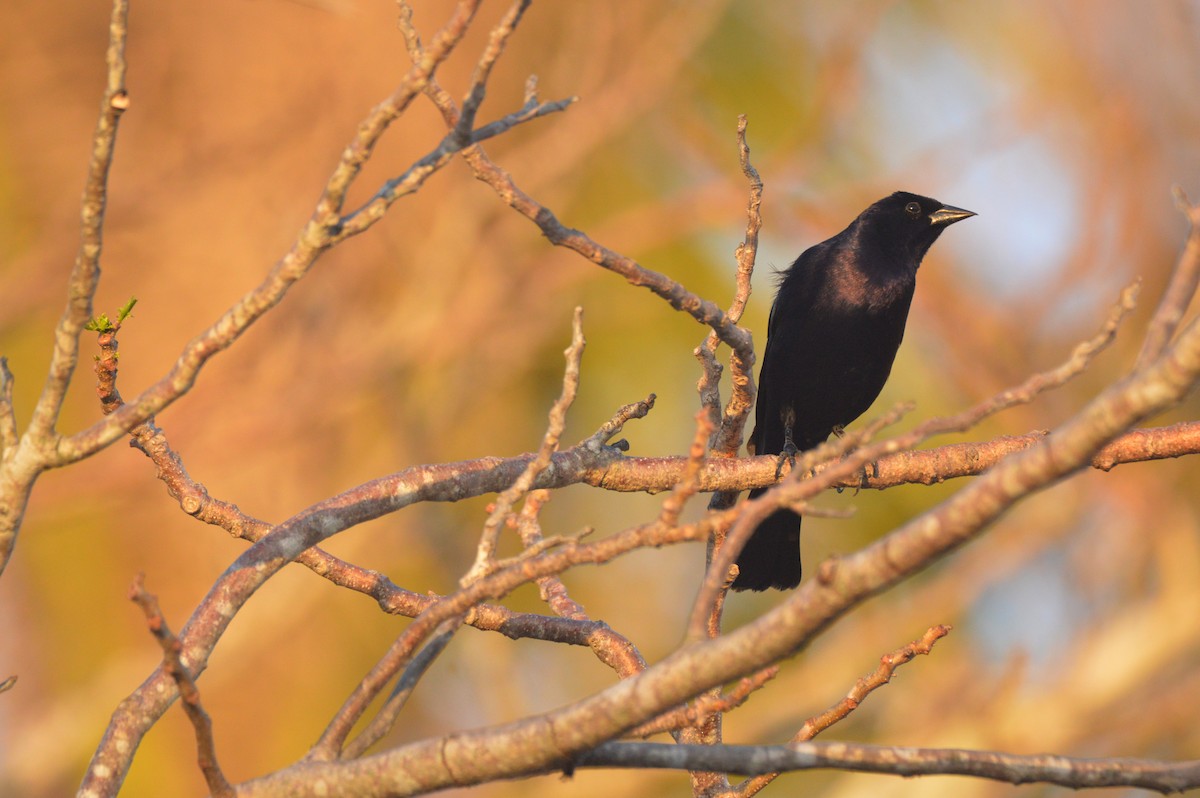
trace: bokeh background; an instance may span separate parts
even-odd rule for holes
[[[743,230],[746,187],[736,164],[735,115],[748,114],[754,162],[766,182],[763,241],[747,323],[761,351],[774,270],[843,226],[870,201],[904,187],[980,213],[944,236],[924,264],[906,342],[878,407],[915,399],[918,419],[960,409],[1056,362],[1097,327],[1123,284],[1144,279],[1143,305],[1109,352],[1076,382],[960,439],[1051,428],[1126,369],[1187,229],[1169,193],[1176,183],[1200,199],[1200,3],[996,2],[535,2],[495,74],[483,120],[517,107],[526,75],[537,73],[544,98],[580,95],[577,106],[487,144],[488,152],[566,223],[723,304],[732,296],[733,250]],[[276,522],[335,492],[410,465],[531,451],[558,388],[573,306],[584,306],[588,352],[566,439],[587,436],[619,405],[657,392],[657,409],[626,431],[635,454],[682,454],[691,438],[698,368],[690,352],[706,331],[653,296],[548,243],[455,162],[373,229],[326,256],[285,302],[204,371],[196,389],[158,418],[195,478],[248,513]],[[1022,504],[975,544],[860,609],[796,658],[726,726],[729,742],[777,742],[839,697],[884,654],[944,622],[956,630],[827,736],[834,739],[1102,756],[1200,757],[1200,683],[1200,458],[1089,473]],[[162,375],[187,341],[262,277],[299,229],[358,119],[392,88],[407,64],[392,4],[359,0],[215,0],[206,4],[134,2],[128,56],[132,109],[123,117],[112,178],[99,311],[112,312],[133,294],[140,302],[121,336],[121,389],[129,397]],[[245,545],[182,514],[138,452],[120,445],[38,482],[14,558],[0,581],[0,676],[19,674],[17,689],[0,697],[0,794],[55,797],[72,792],[113,708],[159,661],[158,649],[125,591],[141,570],[175,629]],[[22,425],[40,389],[77,242],[78,200],[102,85],[108,8],[79,0],[8,0],[0,8],[0,351],[10,359]],[[405,623],[296,566],[261,590],[225,636],[200,684],[228,777],[241,781],[293,762]],[[581,697],[613,680],[589,652],[463,630],[416,693],[390,743],[511,719]],[[647,552],[566,577],[574,596],[657,659],[675,647],[703,565],[701,546]],[[448,591],[469,563],[487,499],[417,507],[342,534],[329,548],[414,590]],[[826,496],[825,506],[856,509],[853,519],[805,522],[805,561],[855,549],[950,494],[954,484]],[[203,795],[190,729],[177,706],[145,739],[123,795]],[[814,773],[789,775],[771,790],[832,796],[1009,795],[1013,788],[970,781]],[[543,514],[547,533],[610,533],[654,514],[656,498],[575,488],[559,492]],[[483,788],[484,795],[684,795],[687,779],[675,774],[581,772]],[[355,190],[358,202],[440,140],[440,118],[419,102],[389,135]],[[460,96],[489,27],[507,5],[492,1],[440,79]],[[73,432],[97,419],[87,345],[60,429]],[[773,595],[732,598],[726,623],[736,626],[780,599]],[[450,12],[448,0],[421,0],[416,19],[428,38]],[[1196,398],[1156,424],[1198,416]],[[508,603],[538,609],[530,589]],[[1021,795],[1057,795],[1065,791],[1030,785]]]

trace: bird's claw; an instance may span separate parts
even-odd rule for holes
[[[782,451],[778,455],[775,473],[775,481],[781,480],[783,465],[785,461],[789,464],[789,471],[795,467],[795,461],[798,450],[793,442],[791,440],[786,441]]]

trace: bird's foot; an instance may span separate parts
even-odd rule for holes
[[[831,431],[831,434],[837,438],[843,437],[845,433],[845,426],[840,424],[834,426]],[[842,493],[845,487],[841,486],[836,486],[835,489],[838,494]]]
[[[775,473],[775,480],[779,481],[782,475],[783,463],[787,462],[790,470],[794,468],[798,449],[790,439],[786,441],[782,451],[778,455]]]

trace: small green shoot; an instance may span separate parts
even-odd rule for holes
[[[91,331],[102,333],[111,332],[118,328],[126,318],[130,316],[133,308],[137,302],[136,297],[131,297],[129,301],[118,309],[116,323],[112,322],[106,314],[100,314],[85,324],[85,329]]]

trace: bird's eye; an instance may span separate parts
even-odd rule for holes
[[[914,218],[921,216],[921,206],[916,202],[910,202],[904,207],[907,214]]]

